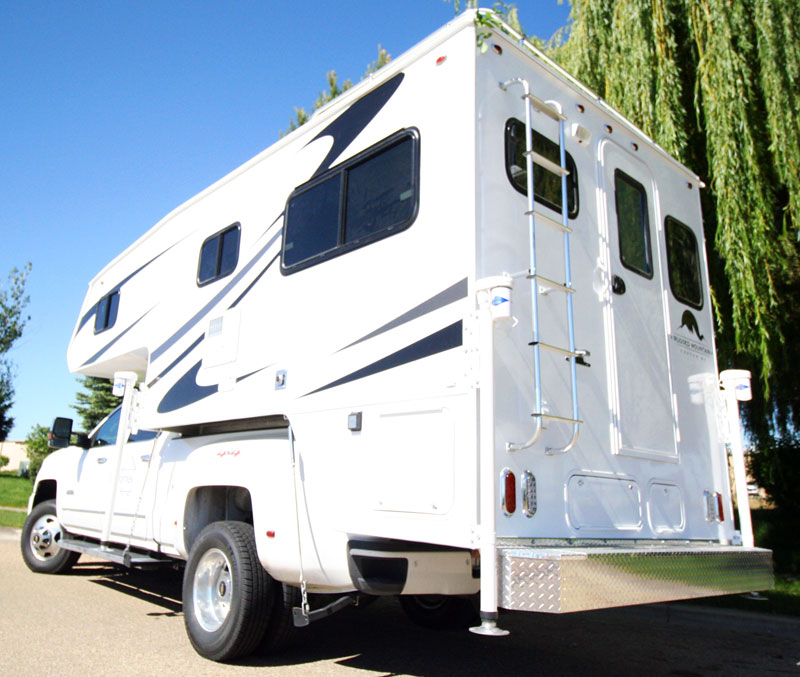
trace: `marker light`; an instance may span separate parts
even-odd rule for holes
[[[506,515],[510,516],[516,512],[516,478],[514,474],[511,470],[507,469],[503,473],[503,509]]]

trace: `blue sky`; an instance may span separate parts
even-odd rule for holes
[[[89,282],[102,267],[171,210],[271,144],[288,125],[296,105],[310,109],[330,69],[357,83],[381,46],[396,57],[452,18],[453,5],[442,0],[403,0],[395,3],[343,1],[331,4],[298,0],[288,3],[246,0],[236,2],[79,0],[57,2],[0,0],[0,285],[7,286],[6,274],[15,266],[34,263],[28,286],[30,323],[9,356],[16,364],[14,426],[8,440],[23,440],[35,423],[49,426],[55,415],[76,416],[71,408],[80,385],[66,367],[66,349]],[[545,38],[566,23],[570,7],[555,0],[518,2],[521,22],[528,32]]]

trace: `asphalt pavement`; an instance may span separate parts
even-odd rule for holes
[[[179,571],[131,571],[83,557],[71,574],[59,576],[35,575],[26,568],[19,553],[19,530],[0,528],[0,575],[4,588],[0,625],[0,673],[6,677],[21,675],[190,675],[197,677],[208,675],[413,675],[437,677],[481,675],[637,675],[658,676],[800,674],[800,619],[678,605],[654,605],[562,615],[503,613],[499,624],[512,632],[506,638],[486,638],[463,631],[429,632],[410,623],[394,598],[382,598],[365,608],[351,608],[305,629],[299,645],[278,656],[254,656],[234,665],[218,665],[196,655],[186,638],[180,601],[181,575]]]

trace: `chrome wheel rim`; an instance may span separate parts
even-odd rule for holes
[[[223,625],[231,608],[233,580],[231,566],[227,555],[217,548],[213,548],[204,553],[199,562],[195,571],[193,582],[193,605],[195,618],[203,629],[208,632],[215,632]]]
[[[38,560],[44,562],[49,560],[59,552],[60,548],[59,544],[62,537],[62,531],[61,526],[56,517],[52,514],[44,515],[37,519],[31,531],[29,540],[30,550],[34,557]]]

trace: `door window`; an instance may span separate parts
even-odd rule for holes
[[[615,196],[621,261],[625,267],[649,279],[653,278],[653,266],[649,227],[646,190],[643,185],[620,170],[615,170]]]

